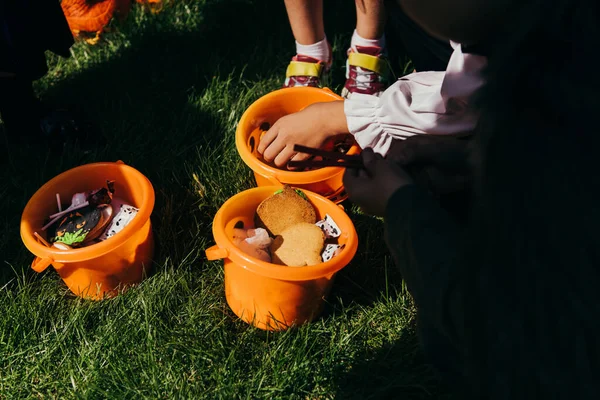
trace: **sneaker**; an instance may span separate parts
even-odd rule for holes
[[[343,98],[348,98],[354,93],[358,93],[378,96],[388,87],[388,77],[389,69],[384,50],[379,47],[370,47],[356,46],[356,51],[352,48],[348,50],[348,56],[346,68],[346,81],[342,93]]]
[[[312,87],[323,87],[325,75],[330,71],[332,62],[326,63],[313,57],[297,54],[292,60],[288,66],[286,72],[286,78],[283,85],[284,88],[309,86]],[[330,60],[332,59],[331,54],[331,47],[330,50]]]

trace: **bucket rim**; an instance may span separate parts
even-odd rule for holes
[[[251,170],[264,176],[270,180],[274,180],[281,183],[296,184],[307,184],[322,181],[332,177],[344,171],[344,167],[326,167],[310,171],[289,171],[268,165],[260,160],[251,153],[248,148],[243,137],[242,127],[253,117],[254,111],[271,98],[285,93],[304,92],[308,91],[323,93],[333,100],[340,100],[344,99],[326,88],[304,87],[294,87],[290,88],[284,88],[272,91],[262,96],[251,104],[242,115],[236,127],[235,142],[238,153],[244,162]],[[358,144],[354,144],[347,153],[350,154],[358,154],[360,151]],[[255,124],[250,121],[250,125],[260,126],[260,121]]]
[[[37,257],[49,259],[53,262],[64,263],[72,263],[84,261],[100,257],[114,250],[122,245],[148,222],[153,211],[155,203],[155,191],[149,179],[138,170],[120,161],[114,162],[98,162],[90,163],[71,168],[55,176],[42,185],[29,199],[21,215],[20,228],[20,236],[27,249]],[[38,241],[33,233],[35,228],[24,218],[35,205],[37,197],[49,190],[68,175],[77,174],[89,169],[108,166],[115,167],[128,171],[139,179],[142,189],[142,197],[147,200],[139,208],[138,214],[131,221],[118,235],[119,241],[112,238],[83,248],[67,250],[61,250],[46,246]]]
[[[249,271],[269,278],[287,281],[305,281],[312,280],[336,273],[348,265],[354,257],[358,248],[358,236],[352,221],[342,208],[328,199],[318,194],[305,189],[301,189],[311,201],[330,204],[331,208],[327,212],[335,220],[346,219],[350,227],[350,232],[346,232],[347,238],[345,246],[337,256],[326,262],[311,266],[293,267],[264,262],[247,254],[233,244],[232,240],[220,231],[217,235],[218,230],[222,231],[227,221],[223,220],[224,209],[250,192],[263,192],[270,195],[281,187],[275,186],[263,186],[249,189],[238,193],[227,200],[215,215],[212,226],[212,232],[217,246],[222,249],[226,249],[227,254],[226,258],[237,264],[241,267]]]

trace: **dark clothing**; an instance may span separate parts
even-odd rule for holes
[[[459,388],[464,380],[462,345],[462,309],[458,303],[456,267],[460,241],[458,221],[465,222],[470,198],[470,190],[465,190],[438,198],[445,210],[424,190],[414,185],[410,185],[398,190],[389,201],[385,218],[386,232],[386,241],[396,264],[400,269],[406,284],[418,308],[418,335],[427,360],[433,365],[441,380],[453,387]],[[453,50],[449,42],[436,39],[428,34],[406,15],[395,0],[385,4],[389,17],[387,24],[388,47],[401,44],[417,71],[445,71]]]
[[[392,53],[406,54],[411,60],[414,67],[418,72],[425,71],[445,71],[452,53],[453,49],[448,41],[440,40],[428,34],[403,12],[397,1],[393,0],[386,3],[386,10],[388,14],[388,20],[386,26],[386,35],[388,39],[388,47]],[[465,53],[480,55],[488,58],[490,54],[490,48],[494,48],[492,43],[482,43],[468,46],[461,44],[461,50]]]
[[[69,49],[73,43],[73,38],[61,8],[58,0],[1,0],[0,5],[0,71],[15,73],[24,79],[35,80],[43,76],[47,71],[47,67],[44,52],[48,50],[65,57],[69,57]]]
[[[586,1],[565,2],[562,6],[548,7],[542,2],[526,2],[523,10],[511,9],[511,20],[520,22],[506,25],[495,37],[503,39],[462,49],[469,52],[487,56],[486,84],[476,97],[481,116],[477,133],[477,198],[470,216],[471,232],[466,235],[432,197],[412,184],[399,190],[390,199],[385,215],[386,241],[417,306],[419,335],[425,354],[445,381],[460,384],[476,399],[579,399],[600,399],[600,340],[598,288],[600,262],[597,229],[600,214],[595,199],[599,188],[595,155],[598,138],[594,111],[598,109],[598,76],[589,62],[600,40],[597,27],[598,3]],[[550,48],[559,48],[570,57],[557,57]]]
[[[464,330],[462,308],[460,302],[460,283],[458,265],[459,250],[462,242],[462,235],[459,227],[428,193],[413,184],[398,190],[389,201],[385,216],[386,242],[418,309],[418,332],[426,357],[440,374],[440,378],[447,383],[454,384],[460,383],[464,378],[462,353]]]
[[[386,2],[386,10],[388,14],[388,19],[386,27],[387,44],[390,52],[394,54],[401,53],[406,54],[411,60],[416,71],[445,71],[451,56],[454,50],[448,41],[443,41],[433,37],[426,32],[404,13],[396,0],[391,0]],[[455,220],[461,223],[466,223],[467,218],[471,204],[471,195],[470,188],[465,188],[452,193],[446,193],[437,197],[442,208],[450,213]],[[461,45],[461,50],[466,53],[470,53],[487,56],[488,45],[476,45],[467,47]],[[424,174],[420,167],[407,168],[411,174],[420,184],[427,181],[427,173]],[[417,179],[415,175],[420,175],[422,179]]]
[[[596,309],[585,310],[587,304],[597,308],[597,303],[588,302],[589,288],[579,284],[580,293],[563,294],[567,286],[555,285],[555,292],[544,287],[556,278],[541,277],[536,281],[529,276],[530,271],[522,270],[520,279],[532,292],[524,295],[513,289],[504,287],[502,279],[498,279],[498,266],[493,270],[483,262],[478,268],[466,268],[463,250],[474,242],[426,192],[414,185],[408,185],[398,190],[389,201],[385,217],[385,238],[390,251],[414,300],[417,310],[418,335],[426,358],[438,373],[441,380],[460,393],[460,398],[488,399],[599,399],[600,384],[595,373],[598,369],[597,324]],[[509,275],[508,280],[519,279],[513,265],[506,265],[503,270]],[[548,262],[544,266],[551,274],[560,269]],[[589,280],[595,283],[596,273],[588,271]],[[559,278],[570,280],[568,272]],[[572,270],[582,266],[570,265]],[[494,237],[495,232],[490,231],[489,236]],[[563,264],[559,257],[555,263]]]
[[[397,191],[389,201],[385,218],[386,232],[386,241],[396,264],[400,269],[406,284],[418,308],[418,335],[427,360],[432,364],[442,381],[458,389],[465,380],[462,339],[464,326],[457,288],[459,283],[456,267],[461,240],[459,227],[456,221],[465,222],[471,191],[465,190],[455,194],[449,194],[440,199],[446,211],[425,190],[411,184]],[[396,1],[388,1],[385,6],[389,16],[387,26],[388,46],[393,53],[395,46],[401,46],[403,51],[411,60],[416,71],[445,71],[453,50],[449,42],[436,39],[428,34],[406,15]],[[451,218],[447,211],[451,211],[455,218]]]
[[[453,50],[448,41],[442,41],[431,36],[421,28],[404,13],[396,1],[388,1],[386,4],[386,10],[388,14],[388,20],[386,26],[386,34],[389,50],[394,53],[394,46],[399,46],[403,47],[395,52],[406,54],[411,60],[416,71],[445,71]]]

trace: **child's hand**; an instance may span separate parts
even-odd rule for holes
[[[402,169],[397,163],[391,160],[385,159],[380,155],[374,153],[372,149],[368,148],[362,151],[361,155],[363,160],[364,169],[347,169],[344,175],[343,182],[350,199],[361,207],[367,213],[378,216],[384,216],[387,204],[392,195],[399,189],[404,186],[412,183],[412,179],[407,172]]]
[[[296,144],[314,148],[320,148],[331,137],[348,131],[342,100],[333,102],[315,103],[296,113],[285,116],[276,121],[270,129],[261,139],[257,151],[269,162],[273,162],[279,167],[286,165],[289,160],[305,160],[311,156],[306,154],[296,154],[293,149]]]

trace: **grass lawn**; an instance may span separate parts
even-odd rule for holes
[[[178,0],[156,15],[136,6],[124,25],[106,35],[98,45],[76,44],[71,59],[50,58],[50,72],[35,88],[44,99],[82,109],[106,143],[86,155],[73,150],[54,157],[41,145],[10,147],[0,169],[0,252],[3,261],[0,271],[0,398],[291,398],[383,398],[420,399],[444,397],[422,359],[415,335],[413,306],[382,240],[382,222],[349,209],[361,241],[355,260],[339,274],[324,314],[314,323],[280,333],[266,333],[249,327],[230,311],[224,298],[222,262],[207,262],[203,250],[212,245],[211,223],[216,210],[231,196],[254,185],[252,174],[238,156],[234,144],[235,125],[246,108],[257,98],[279,87],[294,46],[282,1],[217,0]],[[38,275],[29,268],[33,256],[23,247],[19,235],[20,215],[28,199],[45,182],[65,170],[88,162],[120,160],[137,168],[152,181],[157,195],[152,221],[157,239],[156,259],[150,278],[118,298],[98,303],[74,298],[52,268]],[[335,64],[332,87],[338,91],[343,81],[344,52],[355,22],[352,2],[326,0],[327,33],[334,40]]]

